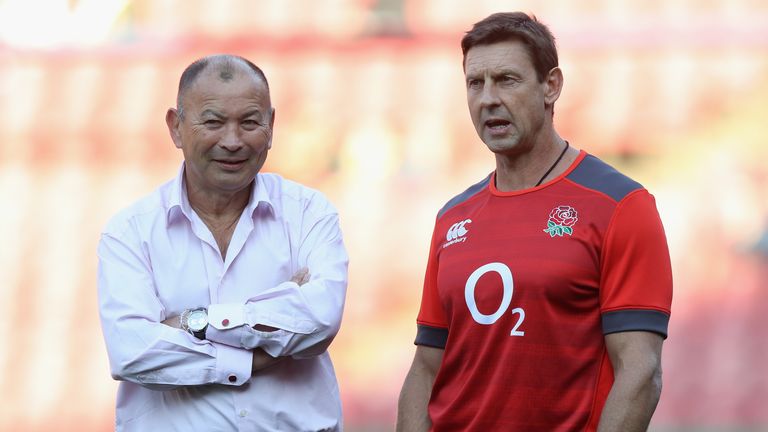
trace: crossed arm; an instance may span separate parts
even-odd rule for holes
[[[312,280],[307,281],[309,275],[295,274],[291,279],[272,287],[256,291],[251,298],[242,302],[209,304],[209,327],[204,341],[172,327],[179,318],[169,317],[164,301],[184,294],[169,287],[162,300],[153,264],[149,257],[145,239],[131,226],[103,234],[99,246],[99,310],[113,378],[156,389],[213,384],[240,386],[250,380],[252,373],[274,364],[278,357],[308,358],[323,354],[339,330],[345,296],[347,259],[335,215],[329,215],[323,223],[317,223],[302,234],[303,243],[298,250],[297,262],[312,269]],[[197,299],[188,301],[188,307],[198,305],[205,296],[200,294]],[[164,284],[174,283],[167,276]],[[172,315],[180,313],[177,307]]]
[[[265,352],[263,349],[257,347],[252,350],[253,354],[251,370],[251,375],[255,375],[260,371],[269,367],[279,362],[283,357],[274,357]],[[291,277],[290,281],[295,283],[301,286],[305,284],[309,281],[310,275],[308,268],[301,268]],[[180,316],[172,316],[161,322],[173,328],[181,329]],[[272,332],[278,330],[277,328],[258,324],[253,329],[265,332]]]

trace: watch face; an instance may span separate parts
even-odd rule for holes
[[[190,312],[187,320],[188,322],[188,328],[193,331],[199,331],[203,329],[208,324],[208,320],[206,311],[202,310],[195,310]]]

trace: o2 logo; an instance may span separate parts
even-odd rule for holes
[[[468,308],[474,320],[478,323],[484,325],[490,325],[495,323],[508,310],[513,296],[514,284],[511,271],[507,265],[497,262],[493,262],[482,266],[475,270],[469,277],[465,286],[465,300]],[[501,303],[496,311],[489,315],[483,314],[477,307],[475,296],[475,288],[480,278],[488,272],[495,272],[501,277],[503,289],[503,294]],[[518,320],[510,332],[510,336],[524,336],[524,331],[518,330],[525,319],[525,312],[521,307],[513,308],[510,313],[518,315]]]

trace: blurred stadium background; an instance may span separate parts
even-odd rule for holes
[[[415,0],[0,0],[0,322],[5,334],[0,352],[0,431],[101,431],[113,428],[115,384],[110,377],[96,309],[95,282],[97,234],[110,215],[174,175],[182,158],[168,137],[163,120],[166,108],[174,104],[177,80],[184,67],[197,57],[216,52],[237,53],[262,66],[270,80],[277,116],[274,146],[265,168],[324,191],[339,208],[351,261],[348,300],[342,330],[331,348],[342,391],[347,431],[392,430],[397,396],[414,350],[412,343],[429,238],[436,211],[449,198],[493,170],[493,159],[475,135],[466,109],[459,40],[472,23],[498,10],[533,11],[557,36],[566,85],[556,109],[555,123],[564,138],[612,163],[644,184],[655,194],[668,236],[674,266],[675,292],[670,334],[664,350],[664,391],[651,431],[767,431],[768,427],[768,43],[768,2],[761,0],[587,0],[583,1]]]

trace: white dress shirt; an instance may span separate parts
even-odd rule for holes
[[[113,378],[120,380],[116,411],[116,430],[126,431],[341,431],[341,407],[337,382],[327,348],[339,329],[346,291],[348,258],[342,240],[336,209],[319,193],[273,174],[258,174],[248,204],[237,223],[224,260],[211,232],[188,203],[182,167],[177,177],[111,219],[102,234],[98,248],[99,263],[98,274],[99,310]],[[208,307],[209,323],[205,340],[199,340],[187,332],[162,324],[163,320],[195,307]],[[273,356],[285,357],[282,361],[251,376],[252,349],[258,347]],[[307,266],[312,277],[302,286],[290,281],[296,271]],[[279,329],[270,333],[252,329],[257,323]]]

